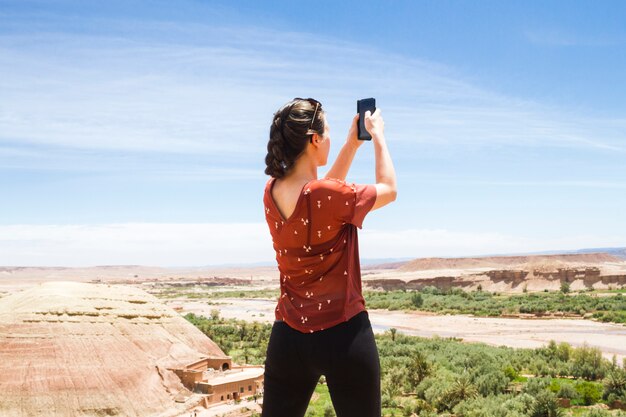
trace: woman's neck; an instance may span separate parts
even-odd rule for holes
[[[287,180],[290,182],[307,182],[318,178],[317,170],[317,166],[311,163],[307,159],[303,160],[300,160],[296,162],[290,171],[282,180]]]

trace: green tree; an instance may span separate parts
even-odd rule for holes
[[[392,327],[392,328],[389,329],[389,330],[391,334],[392,341],[396,342],[395,341],[395,337],[397,330],[397,329]]]
[[[626,400],[626,371],[619,368],[615,368],[607,374],[603,381],[604,391],[603,397],[608,400],[611,395],[616,399]]]
[[[579,395],[579,397],[582,401],[584,405],[592,405],[598,402],[602,397],[602,388],[599,384],[586,381],[580,381],[575,384],[575,388]]]
[[[478,390],[471,381],[469,375],[466,373],[462,373],[444,394],[440,402],[440,408],[450,410],[462,401],[473,398],[478,397]]]
[[[493,394],[503,393],[509,384],[509,379],[502,370],[493,369],[492,370],[475,375],[474,384],[481,395],[486,396]]]
[[[403,384],[404,380],[404,371],[400,368],[390,368],[382,379],[381,386],[382,384],[382,391],[388,395],[392,399],[397,396],[401,393],[401,388]]]
[[[411,296],[411,302],[414,307],[418,308],[422,307],[423,303],[423,299],[422,295],[418,292],[414,292]]]
[[[247,364],[249,363],[249,357],[250,353],[248,347],[246,346],[245,345],[243,349],[244,363]]]
[[[424,353],[420,350],[415,350],[411,355],[411,361],[408,368],[408,379],[410,384],[413,388],[420,384],[425,378],[431,374],[432,370],[432,365],[428,361]]]
[[[239,336],[241,341],[243,341],[245,338],[248,332],[247,329],[247,325],[244,321],[239,327]]]
[[[572,354],[573,349],[572,349],[571,345],[566,342],[562,342],[558,344],[557,351],[557,357],[560,361],[564,362],[568,362],[569,361]]]
[[[550,383],[550,378],[530,378],[522,388],[522,392],[526,393],[536,398],[539,394],[547,389]]]
[[[573,353],[572,376],[592,380],[603,378],[605,373],[605,366],[603,363],[603,358],[600,349],[591,347],[584,343],[583,347],[576,348]]]
[[[579,396],[578,392],[575,389],[572,384],[568,383],[563,383],[559,388],[557,395],[558,398],[566,398],[572,400],[577,399]]]
[[[511,365],[507,365],[503,371],[506,377],[511,381],[515,380],[516,379],[520,376],[519,372],[512,366]]]
[[[566,294],[570,292],[570,283],[566,281],[565,281],[561,283],[560,290],[563,294]]]
[[[542,391],[537,394],[530,416],[531,417],[562,417],[564,412],[559,408],[557,399],[554,394],[548,391]]]

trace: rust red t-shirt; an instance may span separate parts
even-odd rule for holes
[[[314,179],[303,186],[294,210],[290,217],[285,219],[277,208],[271,193],[275,178],[271,177],[267,182],[264,195],[265,216],[271,233],[280,275],[280,286],[281,294],[275,310],[275,318],[304,333],[310,333],[326,329],[348,320],[365,309],[365,301],[362,295],[357,229],[362,227],[363,220],[374,204],[377,194],[375,186],[371,184],[355,184],[332,178]]]

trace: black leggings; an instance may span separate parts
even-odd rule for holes
[[[381,417],[380,366],[378,351],[367,311],[362,311],[347,321],[327,329],[311,333],[303,333],[280,321],[274,321],[266,354],[265,367],[262,417],[300,417],[304,416],[314,390],[321,375],[325,375],[331,398],[337,417]]]

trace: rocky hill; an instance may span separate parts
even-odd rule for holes
[[[175,406],[175,396],[186,391],[177,376],[166,368],[182,366],[205,357],[228,358],[217,345],[177,313],[141,289],[125,286],[71,282],[49,282],[0,298],[0,415],[4,417],[62,416],[135,416],[139,417],[162,415]]]
[[[511,292],[559,290],[563,283],[568,283],[572,290],[624,288],[626,284],[626,262],[613,254],[601,253],[578,253],[572,254],[473,257],[461,258],[421,258],[399,265],[394,268],[379,266],[375,268],[366,268],[363,273],[363,284],[368,287],[388,290],[419,289],[429,286],[446,289],[455,287],[470,290],[481,289],[494,292]]]

